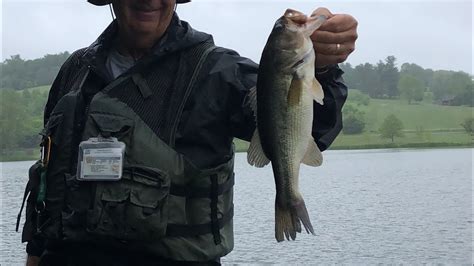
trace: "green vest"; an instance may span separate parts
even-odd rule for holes
[[[30,200],[38,197],[40,189],[35,185],[29,185],[31,191],[27,206],[27,219],[24,229],[24,240],[28,240],[36,233],[49,240],[71,242],[92,242],[110,246],[125,247],[130,250],[144,251],[174,260],[193,261],[208,261],[225,255],[233,249],[233,158],[223,164],[210,169],[199,169],[174,149],[174,141],[183,108],[191,91],[199,79],[201,67],[207,56],[214,48],[213,44],[205,43],[183,52],[188,66],[180,67],[178,73],[183,81],[171,98],[173,115],[168,121],[175,121],[162,127],[169,137],[166,142],[127,104],[109,94],[118,87],[123,86],[128,90],[138,90],[145,100],[155,89],[148,88],[148,78],[159,73],[161,67],[156,67],[150,72],[133,72],[129,75],[125,74],[93,95],[89,102],[83,87],[91,73],[89,69],[84,70],[72,91],[62,97],[53,110],[43,132],[45,139],[52,138],[51,157],[45,171],[44,187],[46,194],[41,203]],[[77,181],[75,174],[79,142],[99,135],[106,137],[115,137],[126,144],[123,174],[121,181],[103,182]],[[31,180],[35,176],[30,176],[30,183],[39,183]],[[36,207],[38,214],[31,212]]]

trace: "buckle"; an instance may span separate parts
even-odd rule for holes
[[[51,145],[52,141],[50,135],[43,139],[43,141],[41,151],[41,161],[43,165],[43,166],[47,166],[48,162],[49,164],[51,149]]]

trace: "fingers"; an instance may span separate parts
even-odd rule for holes
[[[346,61],[349,55],[350,54],[338,55],[332,55],[316,54],[316,67],[323,67],[328,65],[332,65],[344,62]]]
[[[319,43],[334,44],[341,43],[354,42],[357,40],[358,36],[356,29],[351,29],[351,30],[344,32],[335,33],[331,32],[318,30],[313,33],[311,37],[313,41],[313,43]]]
[[[344,62],[355,49],[355,43],[358,37],[357,31],[358,21],[353,17],[346,14],[332,14],[327,8],[319,8],[313,12],[312,16],[317,15],[324,15],[328,17],[327,21],[318,29],[311,36],[316,54],[316,65],[317,67],[340,63]]]
[[[333,33],[343,32],[347,31],[351,29],[357,28],[357,24],[358,24],[357,20],[353,17],[347,14],[337,14],[339,15],[334,15],[329,18],[328,19],[328,20],[318,29],[322,31],[335,32]]]
[[[320,43],[314,42],[313,45],[316,52],[317,53],[327,55],[344,55],[352,53],[355,49],[355,43],[351,42],[336,43],[336,44],[332,43],[330,44],[324,43]]]
[[[317,9],[310,15],[313,16],[318,16],[323,15],[327,17],[325,18],[329,18],[328,19],[332,17],[333,17],[333,15],[327,8],[321,7]]]

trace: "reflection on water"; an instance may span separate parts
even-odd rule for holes
[[[365,264],[369,263],[414,264],[428,263],[459,264],[472,264],[472,149],[439,149],[435,150],[382,150],[360,151],[329,151],[324,153],[325,159],[323,166],[316,168],[303,166],[300,175],[300,186],[317,236],[300,234],[294,242],[277,243],[274,238],[274,186],[271,166],[261,169],[253,168],[246,163],[246,154],[237,154],[236,160],[235,215],[234,223],[235,237],[235,250],[223,259],[223,264],[303,264],[326,263]],[[14,232],[17,211],[20,205],[28,166],[33,162],[2,163],[1,210],[1,266],[21,263],[24,259],[24,247],[20,242],[20,234]]]

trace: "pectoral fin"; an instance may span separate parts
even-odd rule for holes
[[[301,100],[302,89],[304,85],[304,81],[295,75],[292,80],[288,93],[287,100],[289,106],[294,106],[299,104]]]
[[[312,138],[309,142],[305,155],[302,161],[302,163],[303,163],[310,166],[319,166],[322,164],[323,160],[322,154],[320,150]]]
[[[247,159],[249,164],[260,168],[263,167],[269,163],[270,161],[265,154],[262,147],[261,142],[258,131],[258,129],[256,129],[252,138],[249,149],[248,148]]]
[[[310,92],[313,97],[313,99],[321,105],[323,105],[324,93],[324,92],[321,85],[317,80],[316,78],[312,78],[311,80],[311,84],[307,84],[310,86],[306,86],[310,89]]]

